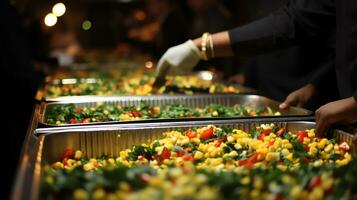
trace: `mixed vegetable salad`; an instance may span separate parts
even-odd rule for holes
[[[152,94],[152,86],[156,77],[151,73],[141,73],[124,76],[116,79],[103,78],[91,79],[76,79],[74,83],[65,83],[61,82],[57,84],[49,84],[46,88],[46,97],[72,96],[89,95],[148,95]],[[208,80],[204,80],[192,75],[186,76],[179,76],[167,77],[166,83],[155,93],[163,94],[182,93],[186,94],[201,93],[239,93],[239,88],[232,86],[228,86],[220,83],[216,83]]]
[[[45,115],[45,123],[58,125],[65,124],[90,123],[93,122],[120,121],[152,119],[186,118],[207,117],[239,117],[262,116],[267,116],[280,115],[280,111],[273,111],[269,106],[256,109],[254,109],[250,106],[245,106],[237,104],[233,106],[225,106],[217,104],[212,104],[202,108],[193,108],[177,103],[171,104],[164,106],[153,106],[146,103],[141,103],[136,106],[124,106],[117,104],[109,104],[97,103],[97,105],[93,107],[80,107],[73,104],[63,104],[57,105],[47,111]]]
[[[131,149],[127,149],[120,152],[118,157],[103,156],[96,158],[87,158],[84,152],[67,149],[61,160],[45,167],[42,198],[97,199],[355,199],[357,195],[356,191],[357,181],[354,177],[357,172],[357,161],[349,153],[349,146],[345,142],[337,144],[336,139],[317,138],[314,129],[291,132],[283,128],[279,128],[272,124],[267,124],[255,128],[248,132],[222,127],[209,126],[195,129],[177,130],[164,133],[164,137],[148,144],[134,145]]]

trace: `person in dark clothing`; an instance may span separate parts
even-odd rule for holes
[[[256,89],[259,94],[282,102],[288,96],[290,92],[302,87],[312,79],[316,74],[320,72],[320,68],[327,64],[332,64],[331,59],[326,60],[327,57],[332,57],[330,48],[322,43],[318,45],[311,43],[296,45],[290,47],[243,58],[239,60],[245,61],[240,65],[244,70],[244,82],[239,79],[239,75],[232,76],[230,80],[252,88]],[[251,21],[259,19],[276,10],[285,5],[288,0],[239,0],[236,13],[243,13],[244,19],[239,22],[239,24],[244,24]],[[319,90],[319,94],[315,94],[314,98],[305,104],[304,107],[314,110],[326,103],[335,100],[338,94],[333,66],[327,75],[328,80],[323,83],[329,89]],[[240,18],[242,14],[239,14]]]
[[[0,2],[0,48],[0,66],[1,76],[0,83],[2,86],[2,106],[1,110],[2,115],[1,132],[1,146],[3,149],[3,163],[2,190],[2,195],[5,200],[9,196],[14,178],[16,168],[24,138],[28,127],[32,110],[34,103],[34,95],[40,79],[33,70],[31,52],[28,46],[24,30],[16,10],[7,0]]]
[[[157,76],[163,76],[167,72],[171,73],[178,69],[188,71],[201,59],[207,59],[213,57],[220,57],[238,55],[252,55],[260,53],[288,47],[295,44],[309,42],[318,45],[320,42],[329,45],[330,44],[335,56],[334,63],[338,87],[341,100],[335,101],[327,104],[319,108],[316,112],[317,131],[323,133],[331,124],[345,122],[351,123],[357,121],[357,91],[357,79],[355,78],[357,74],[357,36],[355,36],[357,23],[357,1],[349,0],[340,1],[330,0],[291,0],[284,7],[273,13],[269,16],[244,26],[211,35],[206,34],[201,37],[194,40],[190,40],[180,45],[171,48],[163,55],[158,64],[157,69]],[[310,84],[302,88],[303,92],[297,94],[312,94],[314,90],[318,89],[316,83],[323,79],[326,71],[333,65],[329,64],[321,73],[312,80]],[[281,107],[285,107],[294,103],[300,103],[301,98],[295,93],[293,97],[288,98]]]

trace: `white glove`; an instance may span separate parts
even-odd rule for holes
[[[159,77],[165,77],[166,75],[175,74],[181,73],[181,74],[190,72],[194,66],[198,63],[201,58],[200,57],[200,52],[197,46],[193,44],[195,43],[191,40],[186,41],[186,42],[176,46],[169,48],[160,59],[157,66],[156,71],[156,76]]]

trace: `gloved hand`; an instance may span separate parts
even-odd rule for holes
[[[201,58],[200,57],[200,52],[198,48],[193,42],[192,40],[189,40],[184,43],[170,48],[166,51],[159,61],[156,70],[156,76],[159,77],[165,77],[166,75],[182,73],[187,73],[191,71],[194,66],[198,63]]]

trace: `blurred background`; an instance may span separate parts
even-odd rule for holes
[[[226,0],[74,0],[60,0],[56,1],[40,0],[33,1],[25,0],[12,0],[11,3],[15,8],[24,31],[24,40],[28,41],[28,51],[35,67],[44,73],[52,68],[57,67],[76,66],[73,64],[113,63],[124,60],[142,61],[155,63],[166,50],[170,47],[201,36],[203,32],[217,32],[233,28],[263,17],[283,6],[287,0],[238,0],[234,1]],[[253,57],[245,58],[239,57],[224,59],[214,59],[207,62],[201,62],[194,70],[200,70],[209,69],[224,78],[228,78],[232,81],[257,89],[261,94],[280,101],[284,100],[287,94],[305,84],[316,72],[321,62],[327,57],[328,48],[305,45]],[[274,72],[280,72],[284,74],[284,78],[277,79]]]
[[[100,63],[107,62],[113,62],[123,58],[129,59],[156,60],[170,47],[181,43],[189,39],[201,36],[203,32],[216,32],[229,29],[266,15],[266,14],[284,4],[284,0],[271,0],[267,1],[255,0],[224,1],[210,0],[74,0],[53,1],[43,0],[30,1],[26,0],[14,0],[9,3],[15,8],[24,30],[32,58],[35,62],[40,63],[63,67],[76,63],[96,62]],[[232,66],[233,59],[224,59],[200,65],[200,67],[218,67],[223,72],[241,72],[239,65]]]

